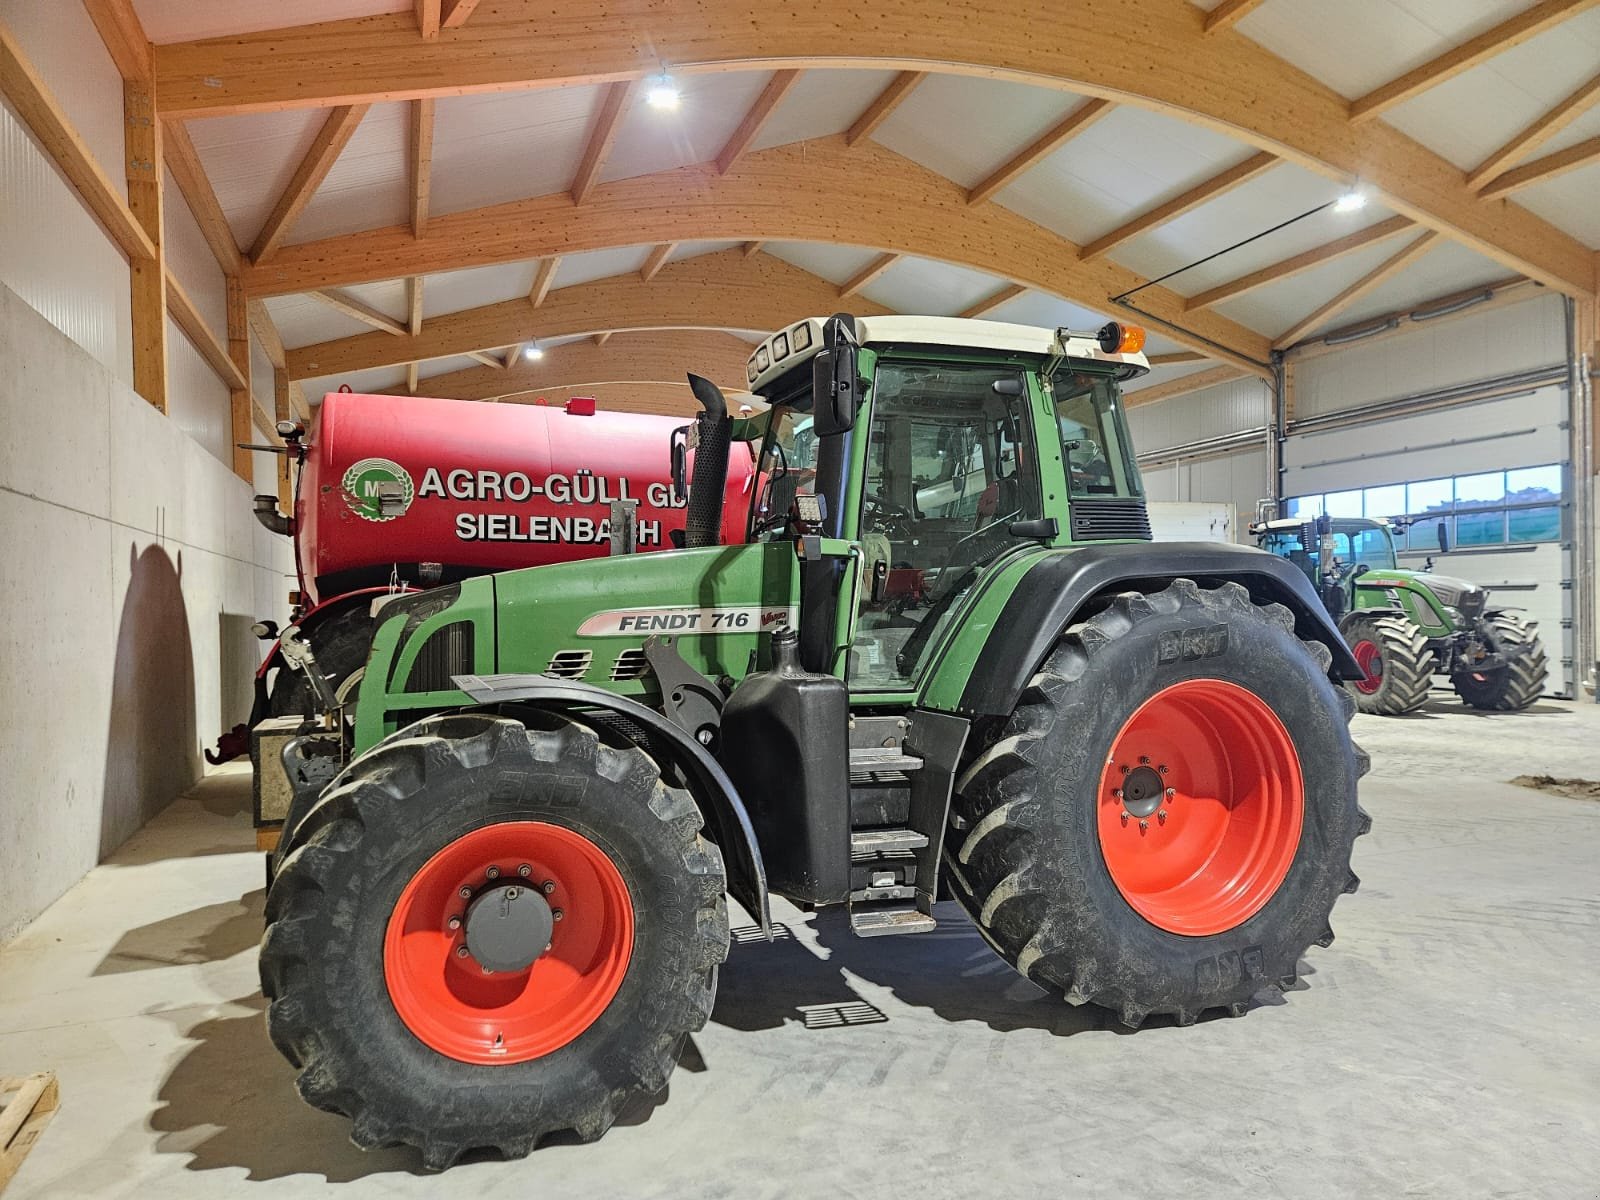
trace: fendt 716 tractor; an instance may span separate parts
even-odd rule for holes
[[[1330,944],[1333,903],[1355,889],[1351,844],[1369,825],[1355,794],[1366,763],[1346,728],[1353,706],[1339,683],[1360,670],[1302,571],[1262,550],[1210,543],[1152,544],[1118,383],[1145,371],[1141,331],[1115,325],[1087,334],[950,318],[841,316],[797,321],[756,347],[748,380],[772,408],[734,422],[715,386],[700,378],[684,549],[503,572],[393,599],[382,609],[352,723],[333,717],[284,748],[284,768],[298,783],[276,858],[260,960],[269,1029],[309,1103],[350,1116],[357,1145],[414,1144],[434,1169],[477,1147],[520,1156],[556,1130],[597,1138],[628,1101],[663,1088],[685,1037],[707,1021],[730,940],[729,895],[771,936],[770,893],[809,910],[832,908],[862,937],[930,931],[936,898],[954,897],[997,953],[1026,977],[1072,1002],[1102,1005],[1133,1028],[1155,1013],[1187,1026],[1210,1008],[1241,1016],[1258,991],[1292,985],[1307,947]],[[741,515],[745,544],[720,545],[730,441],[757,443],[757,489]],[[338,774],[318,784],[318,753]]]
[[[1529,707],[1544,691],[1548,663],[1535,625],[1515,610],[1488,605],[1488,591],[1466,580],[1434,573],[1431,558],[1421,572],[1399,569],[1394,542],[1394,523],[1369,518],[1321,518],[1308,522],[1289,518],[1253,526],[1259,547],[1292,561],[1312,582],[1349,643],[1363,675],[1346,681],[1361,711],[1379,715],[1400,715],[1417,710],[1426,699],[1435,674],[1447,675],[1460,698],[1475,709],[1511,712]],[[1439,552],[1449,551],[1447,527],[1439,525]]]

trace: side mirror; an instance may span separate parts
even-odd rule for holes
[[[824,328],[824,351],[813,360],[813,430],[820,438],[845,432],[853,427],[856,409],[861,399],[861,382],[857,371],[856,352],[860,346],[856,339],[854,318],[848,314],[838,314],[828,320]]]
[[[1369,572],[1370,568],[1368,564],[1363,563],[1357,565],[1352,572],[1352,579],[1357,579]]]
[[[1447,522],[1442,520],[1437,523],[1437,536],[1439,553],[1447,553],[1450,551],[1450,537]]]

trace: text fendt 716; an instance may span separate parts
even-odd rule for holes
[[[729,896],[770,931],[769,893],[808,909],[838,906],[861,937],[929,931],[936,898],[954,897],[996,954],[1067,1002],[1103,1005],[1131,1027],[1158,1013],[1188,1025],[1209,1008],[1241,1015],[1257,991],[1293,984],[1303,951],[1332,941],[1328,914],[1352,890],[1351,844],[1369,825],[1355,792],[1368,763],[1347,731],[1357,664],[1301,571],[1258,549],[1208,543],[1152,544],[1119,385],[1146,370],[1141,331],[1113,324],[1090,334],[948,318],[834,316],[789,325],[755,349],[748,381],[771,409],[734,421],[713,384],[690,376],[703,411],[671,451],[680,478],[692,469],[684,549],[514,570],[394,599],[383,608],[354,712],[328,713],[282,754],[296,791],[276,856],[260,962],[270,1031],[311,1104],[348,1115],[358,1146],[412,1143],[435,1169],[476,1148],[521,1156],[554,1131],[598,1138],[628,1101],[663,1088],[685,1037],[707,1021],[729,940]],[[731,441],[758,446],[745,545],[717,545]]]

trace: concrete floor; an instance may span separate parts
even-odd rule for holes
[[[1097,1013],[1049,1000],[992,956],[953,905],[932,935],[858,942],[783,905],[779,942],[735,946],[712,1023],[693,1039],[666,1097],[629,1115],[597,1145],[551,1145],[524,1162],[470,1162],[440,1177],[422,1175],[408,1151],[364,1155],[347,1143],[345,1122],[302,1105],[264,1032],[254,959],[262,912],[261,859],[250,850],[247,775],[227,767],[161,816],[0,953],[0,1073],[57,1070],[63,1106],[6,1194],[6,1200],[67,1196],[305,1196],[334,1181],[344,1196],[534,1194],[687,1198],[1037,1196],[1556,1197],[1600,1197],[1600,953],[1600,803],[1542,795],[1500,782],[1525,771],[1600,778],[1600,708],[1547,702],[1520,716],[1477,716],[1441,695],[1411,719],[1358,718],[1356,733],[1375,761],[1362,796],[1376,823],[1355,858],[1365,886],[1335,910],[1336,945],[1312,952],[1299,990],[1265,999],[1246,1018],[1123,1033]]]

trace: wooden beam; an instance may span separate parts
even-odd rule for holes
[[[1195,6],[1183,0],[1082,0],[1081,19],[1040,21],[1036,0],[990,0],[978,18],[960,5],[877,6],[837,2],[810,7],[803,23],[776,20],[763,0],[701,0],[693,5],[617,0],[612,20],[551,22],[547,0],[495,0],[493,22],[476,20],[431,42],[421,42],[411,13],[372,16],[155,47],[159,106],[166,118],[494,91],[604,84],[642,76],[669,62],[675,76],[734,70],[756,62],[766,69],[843,66],[1027,79],[1032,85],[1117,101],[1223,132],[1343,183],[1359,178],[1392,209],[1540,282],[1576,296],[1594,291],[1593,249],[1525,209],[1480,204],[1460,168],[1381,120],[1351,127],[1348,99],[1235,31],[1206,36]],[[1239,101],[1239,80],[1250,80],[1250,104]],[[1137,30],[1138,54],[1129,54],[1129,30]]]
[[[431,191],[431,175],[435,101],[429,97],[410,102],[409,145],[410,193],[410,222],[414,236],[420,237],[425,234],[429,211]]]
[[[843,299],[859,292],[879,278],[905,255],[897,253],[887,253],[879,256],[852,276],[839,288],[838,295],[839,299]]]
[[[756,240],[743,243],[741,248],[743,257],[749,258],[760,252],[766,244],[764,241]]]
[[[853,146],[870,137],[895,111],[926,76],[926,71],[905,70],[899,73],[871,103],[845,134],[846,146]]]
[[[136,216],[113,183],[102,170],[57,101],[7,29],[0,24],[0,90],[103,228],[129,259],[156,261],[159,249],[142,217]]]
[[[414,361],[406,364],[406,391],[411,394],[416,394],[419,386],[419,364]]]
[[[677,246],[677,242],[666,242],[658,245],[650,252],[640,271],[640,278],[642,282],[650,282],[659,272]]]
[[[1503,198],[1513,192],[1539,183],[1562,174],[1600,161],[1600,136],[1596,136],[1507,171],[1492,180],[1482,188],[1480,194],[1490,200]]]
[[[247,315],[252,329],[257,339],[261,344],[269,362],[277,369],[283,369],[286,365],[286,351],[276,327],[262,301],[252,299],[247,302]]]
[[[158,410],[168,412],[166,323],[169,284],[165,259],[164,180],[162,128],[153,106],[153,91],[150,82],[124,81],[124,142],[128,207],[156,250],[154,258],[130,258],[130,299],[133,381],[134,389]]]
[[[485,366],[498,370],[503,370],[509,365],[507,361],[495,358],[485,351],[473,350],[466,353],[466,357],[471,357]]]
[[[1110,232],[1084,246],[1081,257],[1087,261],[1108,253],[1128,241],[1165,224],[1255,178],[1278,164],[1280,160],[1274,154],[1259,152],[1238,164],[1125,222]]]
[[[467,350],[540,338],[561,338],[619,330],[659,328],[779,328],[792,321],[796,312],[833,312],[838,304],[837,285],[769,255],[745,261],[737,247],[667,264],[652,284],[641,283],[636,271],[558,289],[537,312],[521,298],[430,318],[418,335],[400,339],[377,331],[300,347],[287,353],[293,377],[344,375],[363,370],[461,354]],[[858,296],[850,304],[856,315],[867,316],[890,311]]]
[[[1030,289],[1018,284],[1012,284],[1004,287],[972,305],[958,315],[963,318],[979,318],[1026,293]]]
[[[1224,365],[1185,375],[1176,379],[1125,392],[1124,401],[1128,408],[1170,399],[1241,378],[1246,372],[1232,365]]]
[[[153,84],[154,62],[151,45],[134,8],[131,0],[83,0],[83,4],[123,80]]]
[[[1275,349],[1284,349],[1296,343],[1308,333],[1324,324],[1354,303],[1408,267],[1436,244],[1439,235],[1432,231],[1425,231],[1402,249],[1275,339],[1273,344]]]
[[[967,197],[968,204],[977,204],[989,198],[1074,137],[1110,112],[1114,106],[1109,100],[1090,99],[1077,107],[1063,119],[970,190]]]
[[[552,255],[545,258],[539,263],[528,299],[534,308],[539,308],[545,301],[558,271],[561,260],[561,255]]]
[[[1600,0],[1542,0],[1540,2],[1352,102],[1350,108],[1351,121],[1366,121],[1552,28],[1581,12],[1600,4]]]
[[[594,334],[594,342],[596,346],[603,346],[611,339],[614,331],[607,330]]]
[[[1415,227],[1408,219],[1396,216],[1379,222],[1334,241],[1216,286],[1189,298],[1185,303],[1185,311],[1191,312],[1205,309],[1266,285],[1295,275],[1392,237]]]
[[[1231,27],[1261,5],[1265,0],[1223,0],[1220,4],[1205,16],[1202,28],[1204,33],[1210,34]]]
[[[267,219],[252,248],[250,257],[254,264],[260,264],[275,253],[353,135],[371,105],[361,104],[335,108],[329,115]]]
[[[501,365],[504,369],[509,369],[514,365],[518,358],[522,354],[523,346],[522,342],[506,348]]]
[[[165,162],[221,269],[225,275],[237,274],[241,265],[241,255],[230,225],[217,198],[186,128],[182,122],[163,122],[163,148]]]
[[[313,290],[308,294],[331,307],[361,322],[395,336],[406,336],[410,331],[406,325],[347,293],[331,289]]]
[[[249,483],[254,481],[253,452],[239,449],[239,443],[255,441],[252,430],[254,422],[251,371],[250,331],[246,296],[235,275],[226,280],[227,355],[242,383],[242,387],[230,385],[230,408],[233,449],[232,463],[235,474]],[[275,422],[268,422],[265,427],[269,435],[275,430]]]
[[[1524,158],[1569,125],[1600,100],[1600,74],[1597,74],[1560,102],[1520,131],[1467,174],[1468,188],[1478,189],[1516,162]]]
[[[441,22],[441,0],[413,0],[417,27],[423,39],[432,40],[438,38]]]
[[[412,276],[407,279],[408,311],[407,332],[409,336],[414,338],[421,333],[423,320],[424,279],[419,276]]]
[[[584,204],[597,183],[638,85],[637,80],[630,79],[611,83],[606,89],[599,103],[584,151],[570,189],[571,202],[575,205]]]
[[[478,7],[480,0],[445,0],[442,18],[440,23],[442,28],[449,29],[458,28],[463,25]]]
[[[779,70],[774,73],[739,125],[715,159],[719,171],[725,174],[749,148],[777,107],[801,76],[799,70]]]
[[[1007,279],[1093,309],[1147,281],[1108,259],[1082,263],[1077,245],[999,205],[966,206],[964,188],[874,142],[849,149],[835,136],[753,152],[724,177],[705,164],[605,184],[595,203],[575,209],[564,193],[434,218],[423,240],[401,226],[286,247],[271,264],[247,269],[246,284],[252,295],[265,296],[428,272],[662,241],[770,239],[828,242],[941,260]],[[1268,339],[1222,316],[1184,314],[1181,297],[1157,285],[1139,293],[1146,321],[1187,347],[1234,357],[1250,370],[1267,374]]]
[[[229,355],[227,347],[211,329],[175,276],[168,271],[165,292],[168,312],[217,376],[231,389],[248,390],[248,381]]]
[[[1147,361],[1151,367],[1190,363],[1206,360],[1207,356],[1201,353],[1192,351],[1181,351],[1169,353],[1147,355]]]

